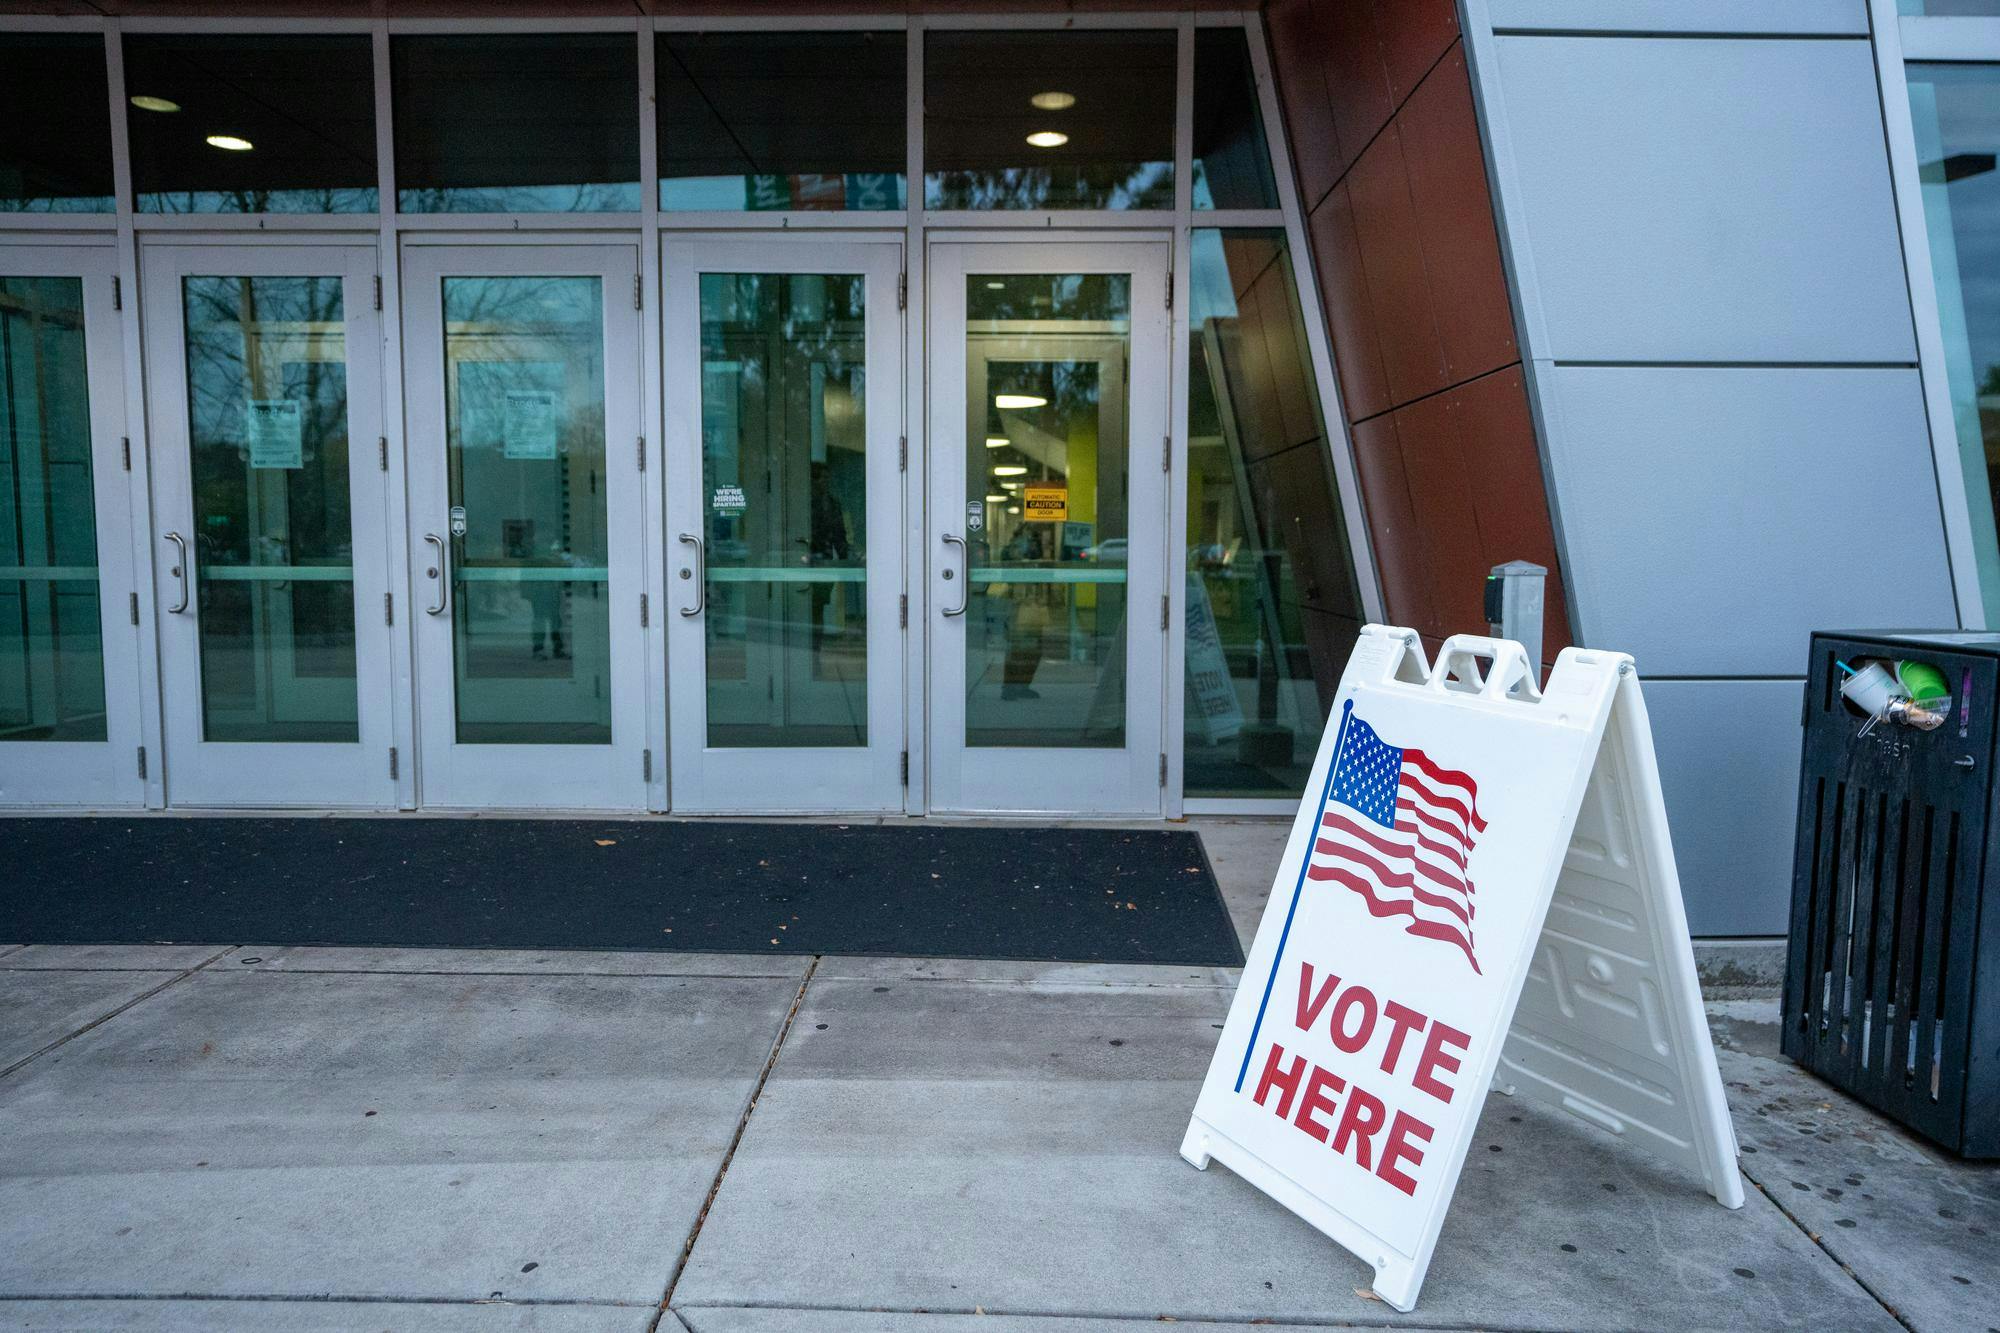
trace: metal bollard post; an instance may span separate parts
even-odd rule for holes
[[[1537,682],[1541,679],[1542,664],[1544,597],[1547,568],[1527,561],[1513,560],[1493,567],[1486,579],[1484,594],[1485,613],[1492,637],[1509,639],[1520,643],[1526,648]]]

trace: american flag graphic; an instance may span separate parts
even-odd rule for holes
[[[1439,766],[1420,749],[1389,746],[1357,715],[1349,714],[1347,733],[1342,739],[1307,874],[1312,879],[1340,884],[1359,895],[1375,918],[1407,917],[1406,933],[1450,943],[1462,951],[1476,973],[1480,971],[1473,948],[1474,888],[1466,869],[1477,838],[1487,825],[1476,807],[1477,784],[1468,774]]]

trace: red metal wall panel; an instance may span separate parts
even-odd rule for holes
[[[1525,558],[1549,566],[1545,659],[1571,641],[1539,451],[1530,415],[1465,56],[1453,0],[1267,0],[1268,31],[1292,153],[1313,167],[1301,184],[1310,240],[1388,616],[1430,637],[1485,630],[1481,596],[1485,571],[1506,559]],[[1341,164],[1330,187],[1322,182],[1329,160]]]

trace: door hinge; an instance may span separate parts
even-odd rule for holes
[[[143,745],[138,747],[136,752],[137,762],[137,774],[140,780],[147,779],[147,754],[146,749]]]
[[[391,746],[388,751],[388,775],[393,782],[399,778],[399,757],[397,747]]]
[[[378,460],[379,470],[386,473],[389,469],[388,450],[388,443],[385,435],[378,438]]]
[[[641,629],[649,627],[649,594],[641,592],[639,600],[640,623]]]
[[[1172,310],[1174,303],[1175,277],[1174,272],[1171,268],[1166,271],[1166,309]]]
[[[636,442],[636,450],[637,470],[643,473],[646,469],[646,443],[644,435],[639,435]]]
[[[1170,604],[1168,596],[1163,595],[1161,599],[1161,609],[1160,627],[1163,632],[1168,629],[1170,617]]]
[[[1170,473],[1172,453],[1171,434],[1162,437],[1162,471]]]
[[[905,270],[899,272],[897,292],[897,309],[902,310],[907,308],[908,281],[908,274]]]
[[[899,436],[899,471],[907,471],[908,444],[907,435]]]
[[[385,626],[393,626],[393,593],[384,593]]]
[[[377,274],[372,279],[372,302],[374,310],[379,311],[383,310],[383,291],[381,275]]]
[[[635,272],[633,284],[633,301],[635,310],[642,309],[643,287],[643,275]]]
[[[121,437],[121,455],[123,470],[127,472],[131,472],[131,449],[129,437]]]
[[[135,627],[139,625],[139,602],[137,592],[129,593],[129,616],[131,625]]]
[[[111,287],[113,299],[113,311],[122,310],[122,282],[120,276],[114,274],[111,279]]]
[[[1158,785],[1161,789],[1167,786],[1168,767],[1167,755],[1163,752],[1159,755],[1158,768]]]
[[[908,628],[908,594],[900,594],[899,599],[899,628]]]
[[[642,750],[642,781],[648,783],[652,782],[652,751],[648,748]]]
[[[909,754],[908,750],[902,750],[900,757],[900,770],[901,782],[906,788],[909,783]]]

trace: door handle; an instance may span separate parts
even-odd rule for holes
[[[698,535],[683,532],[678,535],[679,541],[694,547],[695,565],[692,574],[685,566],[680,573],[683,579],[693,578],[696,596],[693,606],[681,608],[679,613],[684,617],[692,617],[702,614],[705,604],[705,549],[703,541]]]
[[[165,539],[176,546],[178,563],[170,569],[170,574],[179,580],[179,601],[168,609],[170,613],[181,614],[186,612],[190,604],[190,587],[188,571],[188,557],[186,541],[179,532],[168,532]]]
[[[435,533],[427,533],[424,540],[436,548],[438,562],[426,573],[436,581],[437,598],[434,604],[426,607],[427,613],[434,616],[443,614],[448,608],[449,592],[449,554],[445,541]]]
[[[960,602],[956,608],[943,608],[943,614],[948,617],[963,615],[969,606],[969,545],[962,536],[947,533],[940,536],[946,545],[955,545],[959,548],[960,564],[959,574],[962,582]],[[948,581],[954,577],[953,571],[947,567],[943,572],[943,577]]]

